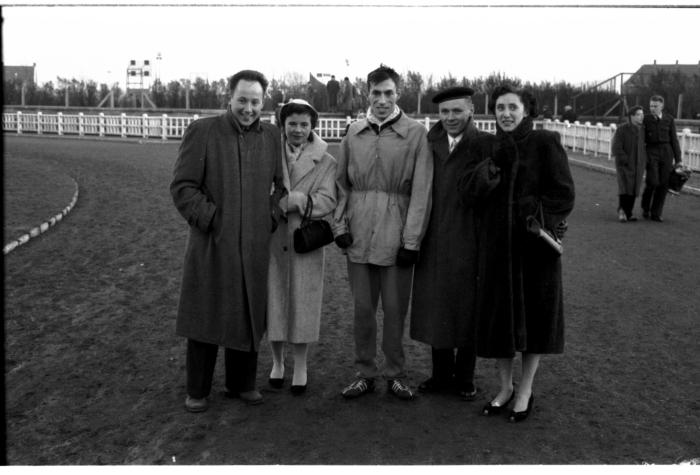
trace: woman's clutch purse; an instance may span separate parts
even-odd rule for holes
[[[544,223],[542,207],[541,208],[541,203],[538,209],[540,216],[539,221],[536,216],[531,215],[526,218],[526,225],[528,232],[529,232],[537,236],[540,241],[544,243],[555,252],[560,255],[563,253],[563,246],[561,240],[552,232],[544,227],[543,223]]]

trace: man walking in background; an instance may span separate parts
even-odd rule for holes
[[[244,70],[233,75],[229,82],[231,97],[227,112],[219,116],[199,119],[188,127],[181,143],[170,189],[175,205],[190,227],[186,250],[176,329],[178,335],[187,338],[187,395],[184,407],[191,412],[206,411],[219,346],[225,347],[225,381],[228,397],[239,397],[250,405],[262,403],[262,395],[255,388],[259,342],[266,328],[267,280],[270,236],[282,214],[277,204],[284,193],[281,164],[280,132],[276,126],[261,122],[260,115],[268,80],[258,71]]]
[[[429,219],[433,165],[423,126],[405,115],[396,104],[398,98],[399,76],[393,69],[383,65],[368,74],[370,109],[367,118],[351,124],[341,143],[338,162],[338,188],[339,200],[335,215],[334,233],[337,245],[347,252],[348,271],[354,306],[354,335],[357,378],[341,392],[345,398],[355,398],[374,390],[375,380],[380,374],[376,361],[377,309],[380,296],[384,313],[382,349],[385,357],[384,373],[390,393],[404,400],[413,399],[413,392],[405,383],[403,339],[404,325],[408,309],[414,265],[417,261],[420,245]]]
[[[329,110],[331,112],[337,112],[338,95],[340,90],[340,83],[336,80],[334,75],[332,75],[330,80],[326,83],[326,90],[328,98]]]
[[[484,132],[479,132],[473,121],[472,89],[467,87],[454,87],[439,92],[432,101],[438,105],[440,121],[430,129],[428,136],[434,167],[431,213],[427,231],[421,245],[421,257],[415,268],[413,291],[410,334],[413,339],[431,345],[432,375],[418,387],[422,393],[453,393],[468,401],[474,400],[477,392],[474,382],[474,372],[476,360],[475,329],[475,306],[477,263],[476,235],[473,211],[461,205],[457,189],[457,182],[465,163],[469,143]]]
[[[353,102],[355,94],[354,87],[350,82],[348,77],[345,77],[342,85],[341,92],[341,97],[340,106],[344,116],[347,117],[353,115]]]
[[[668,190],[669,177],[674,167],[680,165],[682,160],[674,119],[670,114],[663,112],[664,104],[664,98],[658,95],[650,97],[650,113],[645,116],[643,121],[647,160],[646,171],[646,184],[642,196],[641,205],[644,218],[659,222],[662,222],[663,207]]]

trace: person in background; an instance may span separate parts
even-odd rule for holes
[[[551,110],[548,106],[545,105],[543,108],[542,115],[543,113],[543,119],[553,120],[553,114]]]
[[[382,348],[385,359],[384,375],[390,393],[403,400],[413,399],[414,393],[405,382],[403,339],[404,326],[409,304],[414,265],[417,261],[421,242],[429,220],[433,164],[424,126],[406,116],[396,104],[399,94],[399,75],[391,68],[383,65],[368,74],[370,106],[367,118],[351,124],[340,146],[337,177],[338,199],[333,230],[336,244],[347,253],[348,272],[354,307],[354,331],[356,379],[342,391],[343,398],[356,398],[374,390],[375,380],[380,374],[376,360],[377,308],[380,297],[384,314]]]
[[[577,116],[573,109],[571,105],[566,105],[564,108],[564,112],[562,115],[561,120],[563,121],[567,121],[571,124],[575,122],[577,120]]]
[[[513,401],[509,416],[510,422],[520,422],[528,417],[534,405],[533,383],[542,354],[562,353],[564,348],[564,325],[561,256],[556,250],[537,234],[538,228],[550,230],[561,239],[566,228],[566,219],[574,205],[574,186],[566,153],[556,132],[533,129],[533,118],[537,115],[535,98],[528,92],[505,85],[496,88],[491,96],[490,108],[495,112],[497,133],[474,141],[470,146],[468,164],[458,184],[465,205],[474,207],[478,228],[477,356],[496,359],[500,386],[499,392],[482,410],[483,415],[491,416],[502,412]],[[522,354],[520,384],[515,388],[513,382],[515,354]]]
[[[642,195],[641,204],[644,218],[658,222],[662,222],[663,207],[668,190],[668,183],[670,174],[675,166],[679,166],[682,162],[681,151],[676,132],[675,121],[672,115],[663,112],[664,104],[664,98],[658,95],[650,97],[650,113],[645,116],[643,121],[647,160],[646,171],[646,182],[644,191]]]
[[[466,87],[452,87],[439,92],[432,100],[438,107],[440,121],[433,126],[427,136],[433,159],[432,207],[428,228],[421,244],[421,256],[415,268],[412,296],[410,338],[431,345],[432,376],[419,385],[419,391],[427,393],[453,393],[470,402],[476,397],[477,391],[474,382],[476,355],[475,324],[476,272],[477,268],[476,233],[473,210],[462,205],[457,192],[457,179],[464,167],[470,142],[485,133],[478,130],[473,121],[474,106],[472,101],[473,89]]]
[[[343,81],[342,87],[340,93],[340,100],[339,100],[341,111],[343,112],[343,116],[347,117],[351,117],[353,114],[353,103],[355,96],[354,86],[351,83],[348,77],[345,77]]]
[[[633,216],[634,202],[640,191],[646,163],[646,153],[644,143],[644,132],[643,128],[644,112],[642,106],[633,106],[628,113],[628,122],[617,128],[612,141],[612,152],[615,158],[619,196],[618,217],[620,222],[636,221],[638,219]]]
[[[268,277],[267,337],[270,342],[273,363],[268,382],[273,388],[282,388],[284,380],[284,357],[285,341],[292,344],[294,364],[291,392],[296,395],[302,394],[307,388],[307,353],[309,344],[318,341],[322,308],[325,252],[323,247],[307,253],[299,254],[294,251],[293,239],[294,231],[299,228],[309,200],[311,204],[310,214],[312,219],[319,219],[333,212],[336,205],[336,160],[327,151],[328,145],[314,132],[318,119],[318,113],[308,102],[300,99],[293,99],[283,106],[280,112],[280,123],[284,131],[283,142],[283,175],[285,188],[289,192],[280,202],[281,209],[285,212],[288,221],[281,223],[270,244],[270,261]]]
[[[184,407],[191,412],[206,411],[219,346],[225,347],[225,383],[228,397],[239,397],[248,404],[260,404],[264,399],[256,387],[257,358],[260,341],[265,331],[267,304],[267,279],[270,238],[283,216],[277,204],[284,194],[281,160],[280,132],[276,126],[260,121],[260,115],[268,82],[261,72],[244,69],[233,75],[229,82],[231,97],[226,114],[196,120],[187,128],[180,146],[170,190],[175,206],[189,226],[176,328],[177,335],[187,338],[186,382],[187,394]]]
[[[334,75],[332,75],[330,80],[326,83],[326,91],[328,99],[329,111],[332,112],[337,112],[338,96],[340,89],[340,83],[336,80]]]

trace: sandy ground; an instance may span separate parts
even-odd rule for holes
[[[500,418],[480,418],[478,411],[498,387],[493,361],[479,360],[476,373],[481,396],[471,404],[446,396],[421,396],[408,404],[387,395],[383,386],[375,393],[354,401],[343,401],[339,390],[353,378],[352,312],[344,258],[334,246],[327,247],[322,339],[310,349],[309,390],[302,398],[266,387],[271,355],[264,344],[260,353],[258,381],[267,400],[256,408],[223,397],[222,364],[218,365],[209,412],[193,415],[183,410],[185,342],[173,333],[187,227],[172,205],[168,188],[178,143],[5,136],[6,192],[34,194],[42,203],[25,207],[8,200],[5,230],[35,224],[66,206],[73,190],[61,191],[73,177],[80,185],[80,199],[71,214],[55,228],[5,257],[7,456],[12,465],[125,464],[674,464],[700,457],[700,421],[698,345],[700,198],[684,195],[668,198],[664,223],[617,223],[615,177],[573,166],[578,195],[563,256],[567,334],[566,354],[544,358],[535,384],[536,404],[531,418],[515,426]],[[430,374],[429,348],[406,337],[408,380],[414,387]]]

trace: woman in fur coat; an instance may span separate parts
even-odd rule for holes
[[[496,113],[497,135],[481,138],[470,145],[470,159],[458,186],[465,204],[474,208],[477,225],[478,282],[477,297],[477,356],[497,359],[500,391],[483,409],[483,415],[499,414],[513,400],[509,420],[516,422],[526,419],[532,408],[534,399],[532,385],[542,354],[563,352],[564,340],[563,298],[560,254],[537,234],[540,227],[547,229],[562,237],[566,226],[564,222],[574,205],[574,187],[567,156],[557,133],[544,130],[533,130],[532,118],[536,116],[535,100],[530,94],[507,86],[499,86],[491,96],[491,107]],[[516,352],[522,353],[522,376],[516,391],[513,384],[513,369]]]

